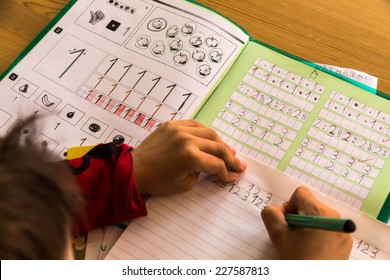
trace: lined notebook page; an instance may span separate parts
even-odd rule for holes
[[[297,186],[302,185],[299,181],[257,162],[244,158],[249,164],[248,170],[243,174],[238,183],[223,185],[203,175],[194,189],[182,194],[171,196],[151,197],[147,202],[148,216],[134,220],[128,227],[108,254],[106,259],[204,259],[273,259],[277,257],[260,216],[260,210],[268,204],[280,204],[287,200]],[[346,217],[354,219],[358,228],[354,241],[354,248],[351,255],[351,259],[390,259],[390,246],[387,241],[390,231],[390,227],[313,190],[316,196],[332,207],[337,209]]]
[[[108,258],[124,259],[128,258],[145,259],[245,259],[262,258],[269,259],[275,257],[275,253],[259,217],[259,213],[253,208],[245,206],[228,192],[213,187],[207,184],[198,186],[192,191],[181,195],[169,197],[153,197],[147,202],[148,212],[147,218],[141,218],[131,223],[109,254]]]

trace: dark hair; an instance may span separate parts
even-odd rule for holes
[[[31,137],[22,138],[24,128],[34,124],[34,117],[30,117],[17,123],[7,135],[0,139],[0,230],[1,234],[0,243],[0,259],[60,259],[64,257],[67,241],[71,237],[72,221],[82,208],[83,200],[72,174],[65,163],[51,160],[49,154],[44,148],[33,144]]]

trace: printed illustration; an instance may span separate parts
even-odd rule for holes
[[[161,8],[155,8],[152,12],[136,32],[125,45],[125,47],[145,56],[167,65],[200,82],[205,85],[209,84],[218,73],[228,58],[236,48],[234,44],[224,38],[214,30],[207,25],[192,19],[187,18],[170,12]]]
[[[205,40],[205,36],[201,33],[197,33],[193,35],[189,41],[189,42],[192,47],[199,48],[203,44]]]
[[[206,45],[211,48],[215,48],[218,47],[221,43],[221,37],[218,35],[214,34],[206,38]]]
[[[90,11],[91,18],[90,19],[89,23],[93,25],[94,25],[99,22],[103,20],[105,17],[104,13],[102,11],[98,10],[96,12]]]
[[[164,55],[165,51],[165,43],[162,41],[157,41],[151,48],[152,55],[153,54],[158,57],[159,57],[163,55]]]
[[[78,124],[85,114],[84,112],[74,106],[70,104],[66,104],[64,108],[58,113],[58,116],[62,119],[71,124],[74,126]]]
[[[127,1],[127,4],[123,1],[108,0],[106,1],[93,1],[84,12],[84,13],[79,16],[75,23],[92,32],[114,43],[122,45],[136,29],[142,20],[152,8],[154,6],[143,1]],[[151,23],[151,28],[159,28],[159,22]]]
[[[184,36],[188,36],[193,34],[195,32],[197,25],[196,23],[192,22],[187,22],[189,23],[185,23],[181,28],[181,31]]]
[[[112,6],[116,8],[127,12],[131,14],[134,14],[136,12],[136,8],[132,7],[127,4],[120,1],[112,0],[108,0],[107,2],[112,5]]]
[[[38,90],[38,86],[37,86],[31,82],[23,78],[22,78],[13,86],[12,90],[27,98],[29,98]]]
[[[157,32],[161,31],[165,29],[167,25],[167,23],[164,19],[160,18],[157,18],[150,21],[147,26],[149,30],[153,32]]]
[[[174,38],[180,33],[179,28],[175,25],[170,27],[169,27],[166,33],[166,37],[169,38]]]
[[[190,58],[190,55],[188,51],[178,51],[180,52],[176,52],[173,59],[174,59],[175,64],[181,66],[187,64]]]
[[[60,104],[61,100],[61,99],[46,91],[44,91],[35,101],[36,105],[37,104],[46,110],[51,112],[52,111]]]
[[[143,49],[147,49],[151,43],[151,38],[148,36],[145,35],[141,36],[137,39],[136,44],[137,47]]]
[[[218,63],[220,63],[222,61],[223,57],[223,53],[221,49],[212,49],[209,54],[209,59],[210,57],[211,62]]]
[[[200,48],[196,49],[195,49],[192,54],[192,59],[193,57],[194,61],[199,62],[203,62],[205,60],[206,56],[206,51],[203,49],[198,49]]]

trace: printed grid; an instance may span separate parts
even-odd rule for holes
[[[382,168],[389,154],[390,138],[390,115],[384,113],[337,92],[332,92],[320,114],[292,158],[284,172],[357,209],[361,208]],[[223,140],[241,152],[275,168],[278,166],[324,91],[325,87],[313,81],[306,79],[259,58],[248,72],[219,113],[211,125],[220,135]],[[314,70],[311,76],[314,80],[319,74]]]
[[[355,100],[337,92],[332,92],[331,97],[324,106],[314,124],[296,152],[285,172],[307,183],[325,193],[357,209],[361,208],[389,155],[390,124],[389,126],[390,115],[384,113],[360,103]]]
[[[255,65],[251,67],[246,75],[211,125],[220,134],[222,139],[239,151],[273,167],[276,168],[305,122],[308,118],[310,113],[319,99],[321,94],[325,90],[324,86],[287,71],[260,58],[255,61]]]
[[[109,112],[147,130],[152,131],[159,126],[162,122],[175,119],[182,119],[184,114],[193,101],[196,99],[196,95],[177,85],[132,64],[111,56],[108,56],[102,64],[89,78],[78,93],[81,97]]]

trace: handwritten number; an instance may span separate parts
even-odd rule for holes
[[[166,102],[165,101],[173,91],[176,87],[178,85],[174,84],[175,85],[171,85],[166,88],[170,89],[168,93],[164,98],[162,102]]]
[[[134,89],[143,78],[147,72],[146,70],[141,72],[140,72],[137,74],[141,76],[140,77],[136,83],[135,83],[133,87]]]
[[[123,67],[123,68],[127,69],[126,70],[119,80],[118,82],[122,82],[121,81],[128,72],[132,66],[133,65],[127,65]]]
[[[161,77],[159,77],[154,79],[151,81],[155,82],[155,83],[147,94],[148,95],[151,93],[160,81],[161,79]]]
[[[189,93],[181,95],[186,97],[182,104],[179,106],[178,111],[180,111],[184,106],[192,94],[193,93]]]
[[[107,74],[112,68],[116,63],[118,60],[118,58],[116,58],[109,61],[112,62],[112,63],[108,69],[105,73],[104,76],[108,75]]]
[[[64,71],[59,77],[60,78],[62,78],[69,70],[81,56],[81,55],[85,54],[86,49],[82,49],[78,50],[75,49],[75,50],[68,52],[72,55],[73,54],[79,54],[76,57]]]

